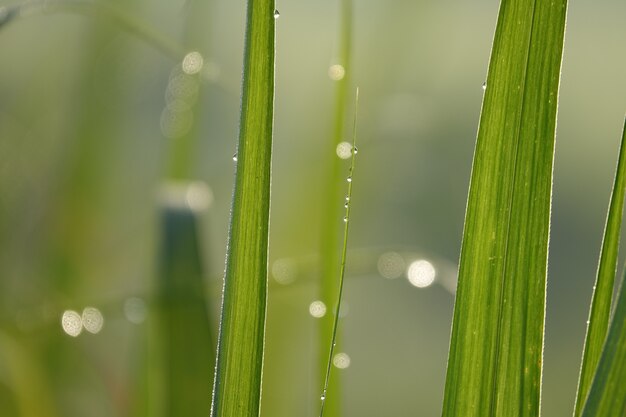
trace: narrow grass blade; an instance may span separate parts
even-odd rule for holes
[[[320,299],[327,306],[332,306],[338,295],[338,288],[336,280],[336,274],[340,264],[339,256],[341,247],[342,209],[337,201],[341,201],[345,179],[342,172],[342,160],[336,156],[336,148],[345,138],[347,106],[349,98],[349,91],[351,67],[352,17],[352,0],[340,0],[340,27],[338,61],[334,63],[338,75],[331,77],[335,82],[336,87],[335,94],[333,131],[326,149],[326,153],[329,157],[325,170],[326,175],[324,189],[324,203],[320,241],[321,262]],[[333,330],[333,317],[326,315],[319,320],[318,354],[318,378],[321,383],[325,382],[328,351]],[[339,417],[340,413],[340,379],[335,377],[327,388],[329,400],[326,405],[326,414],[331,417]],[[335,343],[340,344],[340,336],[336,335]]]
[[[581,415],[585,399],[587,397],[606,337],[610,316],[611,302],[613,295],[618,256],[618,252],[626,186],[626,121],[625,119],[617,166],[616,175],[610,200],[596,281],[593,294],[583,355],[574,415],[576,417]]]
[[[337,290],[337,297],[334,306],[333,313],[330,317],[332,321],[332,328],[329,349],[324,378],[324,382],[321,397],[320,417],[323,417],[326,403],[329,395],[329,386],[334,355],[337,339],[339,315],[342,300],[347,254],[350,218],[350,213],[352,205],[352,192],[353,182],[352,182],[355,164],[357,150],[356,143],[356,135],[358,100],[359,91],[357,87],[356,91],[352,146],[351,163],[349,170],[348,182],[348,189],[344,207],[345,207],[343,238],[340,269]],[[331,394],[336,394],[336,391]]]
[[[477,140],[466,215],[443,408],[444,417],[539,416],[547,263],[553,158],[558,91],[567,1],[502,0],[495,34]]]
[[[615,305],[615,311],[608,329],[608,335],[582,413],[582,417],[622,417],[626,415],[626,297],[626,281],[623,277]]]
[[[211,416],[248,417],[259,416],[260,406],[267,291],[267,267],[269,223],[274,87],[275,19],[275,0],[249,0],[247,7],[246,37],[240,129],[235,186],[233,198],[227,255],[215,381],[211,411]]]
[[[169,417],[180,416],[206,416],[210,410],[207,396],[212,390],[212,378],[215,366],[215,340],[208,314],[207,294],[204,283],[204,266],[202,260],[196,213],[193,209],[185,205],[175,206],[167,205],[162,209],[163,237],[159,285],[158,290],[160,326],[160,340],[163,353],[161,364],[164,372],[163,399],[164,415]]]

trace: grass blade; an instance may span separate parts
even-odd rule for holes
[[[340,270],[337,288],[337,296],[332,315],[330,316],[332,320],[332,329],[329,347],[329,351],[324,378],[324,383],[321,398],[320,417],[324,416],[325,407],[329,394],[328,390],[330,381],[333,360],[337,339],[339,315],[342,299],[344,283],[346,261],[350,219],[350,214],[352,203],[352,189],[353,185],[352,178],[354,171],[357,150],[356,145],[356,133],[359,90],[357,88],[356,92],[352,147],[351,164],[349,169],[348,188],[345,206],[344,228]]]
[[[502,0],[495,34],[477,140],[466,215],[443,409],[444,417],[533,416],[539,415],[545,306],[546,277],[556,112],[567,0],[546,1]]]
[[[589,393],[582,412],[582,417],[614,417],[626,415],[626,366],[626,280],[622,279],[616,302],[615,311],[608,330],[608,334]]]
[[[218,347],[216,372],[211,411],[212,416],[250,417],[260,415],[260,405],[267,292],[267,270],[272,142],[274,92],[275,0],[248,0],[241,115],[236,175],[229,235]]]
[[[626,184],[626,119],[620,147],[616,175],[610,200],[599,264],[592,300],[579,380],[574,416],[579,417],[590,388],[606,338],[610,315],[618,257],[618,253]]]
[[[339,65],[338,69],[342,76],[333,78],[336,84],[335,94],[333,130],[326,153],[330,156],[325,169],[326,175],[324,187],[325,191],[321,233],[320,240],[321,246],[320,250],[321,258],[320,300],[330,308],[338,297],[338,288],[336,280],[336,274],[340,265],[341,235],[342,225],[341,220],[342,216],[341,207],[338,203],[342,198],[344,181],[342,169],[342,160],[336,156],[336,147],[344,140],[347,120],[346,114],[349,95],[349,88],[351,69],[352,18],[352,0],[340,0],[340,27],[338,61],[335,65]],[[334,324],[332,315],[326,315],[319,320],[318,355],[318,362],[319,382],[324,383],[326,376],[328,351],[331,341]],[[325,407],[327,416],[335,417],[341,415],[341,407],[340,380],[337,374],[326,388],[328,393]],[[340,335],[335,335],[335,344],[340,345]]]

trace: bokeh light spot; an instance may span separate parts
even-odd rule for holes
[[[433,265],[429,261],[425,260],[417,260],[412,262],[409,266],[407,273],[407,277],[410,283],[415,286],[419,288],[424,288],[430,286],[434,282],[436,275],[436,271]]]
[[[333,365],[337,368],[341,369],[345,369],[349,367],[351,362],[351,359],[348,354],[342,352],[335,355],[334,354],[333,361]]]
[[[325,316],[327,309],[326,305],[321,301],[317,300],[312,302],[309,306],[309,314],[315,318],[320,318],[324,316]]]
[[[65,310],[62,316],[61,323],[63,331],[67,334],[73,337],[77,337],[82,331],[82,320],[81,316],[78,312],[71,310]]]
[[[83,311],[82,318],[82,322],[84,329],[93,334],[96,334],[100,332],[104,324],[104,318],[100,310],[96,308],[92,307],[86,307]]]
[[[191,75],[200,72],[203,66],[204,62],[202,55],[198,51],[194,51],[187,54],[184,58],[182,64],[182,68],[185,73]]]
[[[401,255],[395,252],[388,252],[381,255],[378,260],[377,267],[379,272],[382,277],[389,279],[394,279],[400,277],[404,273],[406,266],[404,259]]]

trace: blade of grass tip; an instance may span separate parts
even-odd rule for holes
[[[171,198],[165,199],[162,209],[163,230],[160,273],[158,289],[160,328],[160,341],[163,352],[161,363],[164,373],[163,399],[166,417],[183,416],[190,417],[207,415],[209,408],[206,394],[212,391],[212,378],[215,365],[214,353],[216,349],[215,340],[208,314],[207,293],[204,280],[204,267],[198,225],[198,215],[205,211],[208,206],[210,195],[208,189],[202,183],[181,184],[168,184],[167,193],[171,193]],[[193,200],[193,206],[187,202]]]
[[[626,292],[626,280],[623,276],[615,304],[615,310],[609,326],[608,333],[596,371],[582,413],[582,417],[617,417],[626,415]]]
[[[274,91],[275,18],[275,0],[249,0],[247,4],[247,14],[240,128],[234,191],[229,234],[218,345],[216,370],[211,411],[211,417],[251,417],[260,415],[260,405],[266,310],[271,167]]]
[[[610,315],[618,257],[619,244],[626,188],[626,121],[625,119],[620,147],[615,178],[611,195],[601,251],[597,275],[593,293],[584,348],[574,413],[574,417],[580,417],[599,360],[606,337]]]
[[[328,390],[331,374],[334,353],[336,346],[338,327],[339,315],[342,299],[344,283],[346,261],[350,220],[350,215],[352,203],[352,198],[353,176],[357,151],[356,142],[356,132],[358,111],[359,90],[357,86],[355,97],[355,105],[353,125],[353,133],[351,153],[351,162],[347,179],[348,185],[348,189],[345,204],[345,215],[343,219],[344,223],[342,251],[338,286],[337,287],[337,296],[332,317],[332,330],[329,348],[329,353],[327,361],[321,398],[320,417],[323,417],[325,405],[329,394]]]
[[[320,251],[320,266],[321,276],[319,292],[320,300],[329,307],[337,297],[336,272],[340,261],[339,257],[341,240],[341,207],[337,205],[337,201],[342,198],[343,188],[342,160],[336,154],[337,146],[343,141],[347,122],[347,105],[349,98],[349,91],[351,67],[352,21],[352,0],[340,0],[340,26],[338,60],[329,70],[329,77],[335,82],[334,127],[327,150],[328,160],[326,168],[325,191],[325,198],[321,222],[322,224],[320,239],[321,246]],[[332,317],[327,315],[319,319],[318,356],[318,383],[323,383],[325,379],[327,354],[332,332]],[[328,415],[335,417],[340,415],[340,379],[335,377],[328,388],[332,399],[325,404]],[[335,343],[340,344],[339,335]]]
[[[502,0],[492,50],[475,151],[465,222],[443,406],[443,417],[539,416],[545,308],[545,299],[553,159],[558,91],[567,1]]]

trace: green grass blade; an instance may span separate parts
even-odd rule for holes
[[[613,295],[618,256],[619,243],[626,186],[626,119],[621,142],[615,179],[611,196],[596,281],[593,294],[582,362],[574,415],[576,417],[581,416],[584,401],[588,394],[606,337],[610,316],[611,302]]]
[[[159,288],[160,341],[163,354],[161,365],[164,372],[164,401],[165,416],[173,416],[199,417],[208,415],[209,409],[207,396],[212,390],[212,378],[215,367],[215,338],[209,321],[205,287],[197,221],[197,213],[188,206],[167,206],[162,209],[163,235]]]
[[[345,201],[345,209],[343,239],[339,279],[337,287],[337,296],[334,306],[333,313],[330,317],[332,320],[332,328],[323,386],[321,397],[320,417],[324,417],[325,406],[329,396],[329,388],[334,352],[335,352],[338,332],[338,327],[339,315],[342,299],[344,285],[345,269],[346,264],[350,217],[352,202],[353,175],[357,150],[356,143],[356,131],[358,112],[358,99],[359,91],[357,87],[356,93],[353,131],[351,164],[349,170],[347,195]],[[331,392],[334,395],[338,392]]]
[[[215,382],[211,412],[212,416],[250,417],[260,415],[260,403],[267,291],[267,269],[273,117],[275,32],[275,0],[249,0],[247,8],[246,41],[244,56],[244,71],[242,91],[242,103],[235,186],[233,198],[226,266]]]
[[[479,127],[467,208],[446,382],[443,411],[444,417],[539,416],[545,305],[545,298],[553,158],[557,102],[567,0],[546,1],[503,0],[500,7]]]
[[[320,291],[319,296],[321,301],[330,308],[338,297],[338,288],[336,280],[337,271],[340,265],[341,236],[342,224],[342,208],[337,202],[342,200],[344,189],[344,178],[342,170],[343,162],[336,154],[336,146],[344,140],[346,128],[351,67],[352,17],[352,0],[340,0],[340,26],[338,60],[335,64],[343,66],[343,77],[335,80],[335,97],[333,131],[325,153],[330,157],[324,170],[326,174],[324,189],[324,202],[320,243],[321,264]],[[333,331],[333,318],[330,314],[319,319],[318,356],[318,379],[321,384],[325,381],[328,352]],[[341,402],[340,379],[337,374],[327,389],[326,414],[331,417],[340,417]],[[337,345],[341,345],[341,338],[338,334],[335,341]]]
[[[622,279],[615,306],[615,311],[608,330],[608,334],[591,387],[582,412],[582,417],[622,417],[626,415],[626,297],[626,280]]]

